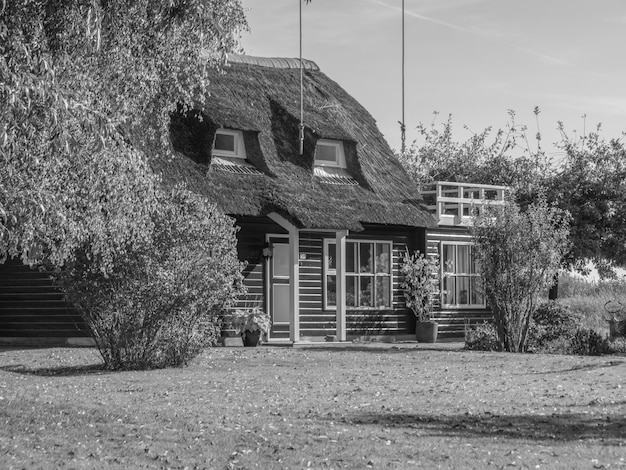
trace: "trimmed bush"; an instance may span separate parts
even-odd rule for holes
[[[468,328],[465,333],[465,347],[469,350],[492,351],[501,351],[501,344],[498,337],[495,325],[485,322],[485,323],[477,325],[471,328]]]

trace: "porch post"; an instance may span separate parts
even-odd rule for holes
[[[290,341],[295,342],[299,340],[300,333],[299,324],[299,231],[297,227],[282,216],[276,213],[269,213],[268,217],[289,232],[289,261],[290,271],[289,275],[290,279],[289,286],[289,309],[291,314],[290,323]]]
[[[299,231],[295,227],[289,230],[289,252],[290,274],[290,308],[292,315],[290,329],[290,340],[294,342],[298,341],[300,336],[299,327]]]
[[[346,282],[345,278],[346,268],[346,239],[348,232],[347,230],[340,230],[336,232],[336,326],[336,333],[339,341],[346,341]]]

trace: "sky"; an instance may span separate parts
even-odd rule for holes
[[[509,110],[515,111],[514,125],[527,127],[531,148],[535,149],[537,129],[541,132],[543,148],[556,159],[561,153],[553,144],[559,141],[558,121],[562,121],[569,136],[576,138],[595,130],[601,124],[601,135],[607,139],[621,137],[626,128],[626,0],[405,0],[405,115],[407,145],[418,139],[417,124],[441,125],[451,114],[455,141],[463,141],[486,128],[505,129],[511,125]],[[302,5],[303,57],[314,61],[326,75],[338,83],[371,113],[392,148],[399,149],[401,145],[399,122],[402,118],[402,0],[314,0]],[[299,0],[242,0],[250,30],[242,35],[241,46],[246,54],[265,57],[299,57]],[[537,105],[540,110],[538,121],[533,111]]]

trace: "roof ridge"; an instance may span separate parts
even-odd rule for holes
[[[258,57],[241,54],[227,53],[227,62],[231,64],[244,64],[260,66],[271,68],[288,69],[300,69],[300,59],[296,58],[266,57]],[[320,70],[318,66],[314,61],[306,59],[302,59],[302,65],[303,69],[308,70],[318,71]]]

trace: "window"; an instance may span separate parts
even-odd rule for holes
[[[228,129],[220,129],[216,132],[213,145],[212,154],[215,156],[240,158],[242,159],[246,159],[246,155],[242,132]]]
[[[441,262],[442,276],[441,301],[443,306],[448,307],[485,307],[484,297],[481,288],[481,277],[478,269],[478,265],[473,255],[473,248],[471,244],[467,243],[450,243],[442,242],[441,247]]]
[[[392,308],[392,242],[378,241],[364,241],[346,241],[346,250],[345,282],[346,290],[346,307],[351,309],[368,308]],[[334,240],[326,239],[324,248],[325,304],[326,308],[336,308],[336,244]]]
[[[344,152],[343,143],[339,141],[321,139],[317,141],[315,152],[315,166],[325,166],[341,168],[346,168],[345,156]]]

